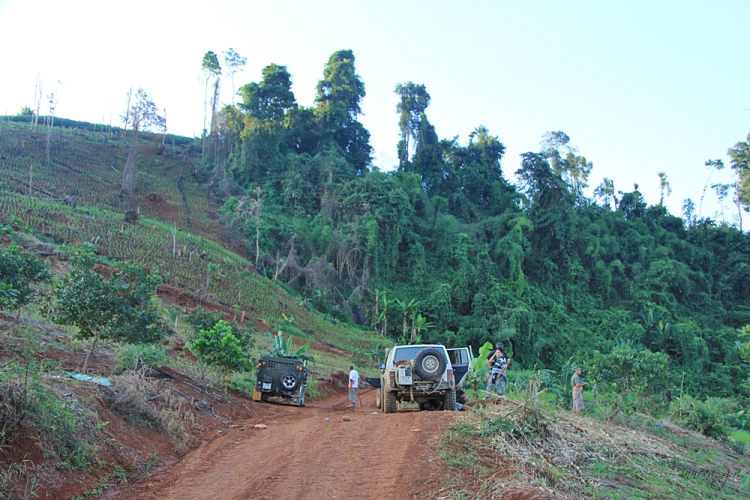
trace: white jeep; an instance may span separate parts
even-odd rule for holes
[[[380,386],[377,392],[377,406],[387,413],[394,413],[397,408],[397,401],[410,401],[417,402],[421,409],[440,409],[452,411],[456,409],[456,385],[452,367],[446,348],[442,345],[402,345],[386,350],[386,358],[379,380]]]

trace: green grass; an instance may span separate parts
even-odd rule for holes
[[[741,442],[746,444],[750,444],[750,433],[746,431],[732,429],[730,432],[731,437],[736,441]]]

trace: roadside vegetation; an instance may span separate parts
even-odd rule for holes
[[[567,498],[617,499],[750,498],[750,457],[746,449],[750,438],[742,399],[713,397],[702,400],[689,395],[664,372],[669,359],[627,343],[617,345],[608,354],[596,353],[586,380],[591,384],[584,391],[586,408],[579,418],[571,412],[571,378],[575,364],[571,358],[558,370],[510,370],[507,398],[483,400],[486,385],[482,379],[477,385],[480,399],[468,404],[470,411],[463,414],[444,435],[438,447],[440,458],[451,469],[438,496],[445,498],[522,498],[524,494],[548,498],[563,494]]]

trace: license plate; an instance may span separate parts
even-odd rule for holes
[[[263,383],[262,388],[265,391],[270,391],[271,389],[271,383]]]

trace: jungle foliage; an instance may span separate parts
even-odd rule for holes
[[[396,170],[385,173],[372,165],[368,132],[358,120],[366,86],[356,73],[354,53],[342,49],[328,59],[313,107],[298,106],[291,88],[291,76],[284,66],[272,64],[263,70],[262,80],[239,88],[240,104],[222,109],[203,168],[214,172],[214,188],[227,201],[222,212],[245,234],[260,273],[307,296],[313,306],[333,318],[374,327],[394,339],[406,332],[407,313],[396,308],[395,299],[419,304],[410,314],[428,319],[433,328],[420,332],[422,340],[478,347],[488,340],[506,342],[518,367],[559,367],[572,356],[584,364],[596,351],[609,353],[618,341],[668,357],[670,371],[684,373],[692,394],[708,391],[728,396],[736,391],[733,381],[747,377],[735,347],[736,329],[750,323],[750,236],[736,227],[686,212],[684,219],[669,213],[662,203],[649,207],[636,184],[631,191],[620,191],[606,178],[591,200],[584,193],[593,164],[571,146],[569,137],[561,131],[545,133],[539,151],[522,154],[514,186],[503,175],[504,144],[483,125],[476,128],[464,143],[457,138],[440,139],[425,112],[431,100],[425,86],[408,82],[395,87],[400,100],[396,110],[401,133]],[[736,206],[747,211],[747,143],[740,142],[730,150],[738,176]],[[670,191],[666,176],[659,174],[663,194]]]

